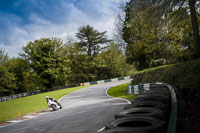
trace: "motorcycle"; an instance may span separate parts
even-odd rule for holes
[[[47,101],[48,106],[54,110],[55,111],[62,108],[62,106],[56,101],[52,99],[47,97],[46,99]]]

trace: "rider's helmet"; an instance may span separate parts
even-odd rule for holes
[[[47,104],[49,101],[49,97],[47,95],[46,98]]]

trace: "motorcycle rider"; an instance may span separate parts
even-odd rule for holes
[[[60,103],[54,99],[48,96],[46,96],[46,98],[47,104],[49,100],[56,102],[58,105],[58,107],[59,105],[61,110],[62,108],[62,107]]]

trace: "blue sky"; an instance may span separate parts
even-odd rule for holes
[[[99,31],[107,31],[107,35],[111,38],[115,20],[114,15],[114,11],[120,1],[127,1],[125,0],[0,0],[0,48],[4,48],[10,57],[17,57],[18,53],[22,52],[21,48],[27,44],[27,42],[42,38],[43,37],[59,37],[65,42],[69,39],[75,39],[74,35],[77,31],[77,28],[80,26],[89,24]]]

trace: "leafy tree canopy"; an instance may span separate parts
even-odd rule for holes
[[[101,50],[103,48],[103,44],[107,43],[108,42],[110,41],[108,40],[106,34],[105,36],[106,32],[107,31],[101,32],[100,32],[96,30],[92,27],[89,25],[85,26],[83,26],[79,27],[77,34],[76,32],[76,37],[80,40],[79,44],[84,48],[86,52],[89,56],[98,54]]]
[[[65,83],[66,74],[67,70],[64,65],[65,64],[65,60],[63,56],[63,49],[62,42],[60,39],[56,38],[51,38],[53,39],[47,38],[41,38],[43,39],[36,40],[33,42],[29,42],[27,46],[26,46],[21,49],[25,52],[19,55],[25,59],[28,60],[32,69],[40,76],[43,81],[43,86],[46,88],[50,88],[54,86],[62,85],[66,84]]]
[[[2,64],[2,63],[7,61],[8,59],[8,54],[6,53],[5,52],[3,48],[0,48],[0,64]]]

